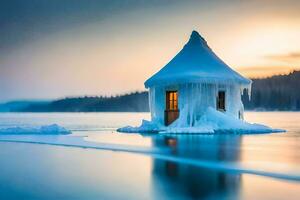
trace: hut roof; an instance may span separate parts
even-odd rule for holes
[[[195,83],[199,82],[210,83],[237,84],[246,86],[251,84],[251,80],[244,77],[239,74],[232,69],[219,58],[210,48],[205,40],[197,31],[193,31],[188,42],[178,54],[166,65],[159,71],[150,78],[144,83],[146,88],[158,85],[168,85],[184,83]]]

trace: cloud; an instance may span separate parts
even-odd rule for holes
[[[252,78],[260,78],[269,77],[273,75],[286,74],[287,74],[295,70],[300,70],[299,68],[288,66],[253,66],[249,67],[241,67],[236,70],[245,76]]]
[[[292,64],[299,63],[300,63],[300,51],[298,52],[292,52],[285,54],[278,54],[268,55],[264,56],[265,58],[276,61],[287,62]]]

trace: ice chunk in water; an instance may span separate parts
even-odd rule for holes
[[[52,125],[36,126],[18,126],[12,127],[0,128],[0,134],[43,134],[54,135],[65,134],[69,134],[72,132],[56,124],[50,124]]]

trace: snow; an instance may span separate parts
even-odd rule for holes
[[[145,133],[158,132],[163,129],[163,126],[159,125],[159,123],[154,123],[147,120],[142,120],[142,122],[141,126],[137,127],[128,126],[121,128],[118,129],[118,131],[123,132],[131,133],[140,132]]]
[[[247,88],[251,87],[251,80],[245,78],[233,70],[218,57],[210,48],[205,40],[200,36],[198,32],[193,31],[190,38],[188,42],[180,52],[164,67],[158,72],[145,82],[145,87],[150,88],[154,86],[171,85],[175,84],[194,83],[232,84],[240,84],[242,87]]]
[[[227,114],[225,114],[214,109],[208,107],[207,111],[202,117],[196,124],[196,126],[209,126],[217,132],[221,132],[226,131],[224,132],[241,133],[262,133],[277,132],[281,130],[276,130],[264,125],[254,123],[249,123],[245,121],[236,118]]]
[[[133,127],[129,126],[118,129],[119,132],[137,132],[141,133],[150,132],[155,132],[163,134],[175,133],[186,134],[222,134],[226,133],[243,134],[263,133],[280,132],[284,132],[284,130],[278,129],[273,129],[267,126],[259,124],[254,123],[254,124],[246,122],[228,114],[223,113],[212,108],[208,107],[201,117],[192,124],[187,123],[185,117],[180,117],[169,126],[165,126],[160,123],[143,120],[141,126],[137,127]]]
[[[69,134],[72,132],[56,124],[50,124],[52,125],[36,126],[16,126],[12,127],[0,128],[0,134],[12,134],[16,135],[21,134],[39,134],[52,135]]]

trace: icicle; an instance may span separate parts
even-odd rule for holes
[[[249,102],[251,99],[251,95],[252,83],[248,85],[248,92]]]
[[[156,118],[156,116],[157,108],[155,102],[156,98],[155,100],[155,87],[151,87],[153,88],[150,88],[149,101],[150,101],[149,104],[151,115],[151,119],[153,122]]]
[[[252,83],[248,84],[250,85],[242,85],[240,86],[241,94],[242,96],[244,93],[244,91],[245,89],[248,95],[248,98],[249,102],[251,99],[251,95]]]
[[[149,89],[148,97],[148,101],[149,109],[152,116],[152,108],[153,110],[152,105],[152,97],[151,99],[152,95],[152,88]]]

